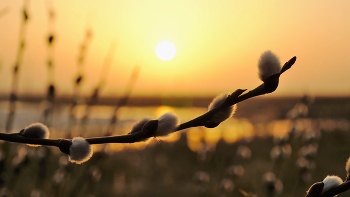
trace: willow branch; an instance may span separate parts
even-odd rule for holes
[[[221,123],[213,124],[209,124],[212,117],[218,112],[226,108],[248,99],[257,96],[266,94],[271,93],[277,89],[280,75],[290,68],[296,61],[296,57],[292,57],[289,61],[285,63],[280,72],[272,75],[265,79],[261,85],[245,94],[241,94],[247,90],[243,89],[238,89],[230,95],[219,105],[215,108],[196,118],[187,122],[180,124],[173,132],[182,130],[193,127],[204,126],[208,128],[213,128],[219,125]],[[131,143],[143,141],[147,140],[149,138],[154,137],[158,126],[158,120],[151,120],[145,124],[142,128],[140,132],[132,132],[125,135],[100,137],[90,138],[84,139],[90,144],[120,143]],[[72,139],[35,139],[21,136],[18,134],[8,134],[0,133],[0,139],[6,141],[30,144],[53,146],[58,146],[63,153],[69,154],[69,148],[72,143]]]
[[[256,88],[250,91],[245,94],[241,95],[245,90],[238,89],[220,105],[216,108],[194,119],[182,124],[178,127],[177,131],[189,128],[191,127],[204,126],[206,122],[212,118],[214,114],[226,107],[228,107],[248,99],[254,97],[265,94],[270,93],[277,89],[280,75],[287,70],[295,63],[296,59],[296,57],[292,57],[288,62],[286,62],[282,68],[280,73],[271,76],[265,80],[265,82]],[[235,94],[240,94],[237,96],[233,94]]]
[[[347,181],[338,186],[334,188],[333,188],[326,192],[320,195],[314,196],[317,197],[331,197],[336,196],[336,195],[344,192],[350,189],[350,181]]]
[[[0,133],[0,139],[5,141],[21,143],[36,145],[40,145],[53,146],[59,147],[59,141],[62,139],[46,139],[34,138],[24,137],[22,136],[18,133]]]

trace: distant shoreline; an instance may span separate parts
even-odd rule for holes
[[[165,96],[161,97],[151,96],[131,96],[127,102],[127,106],[156,106],[165,105],[177,107],[208,107],[209,104],[215,96],[200,96],[196,97],[186,96]],[[265,97],[253,98],[248,101],[245,101],[238,104],[241,105],[247,102],[255,102],[262,103],[279,102],[283,101],[287,103],[293,102],[294,103],[298,102],[302,98],[297,96],[276,96],[272,97],[267,95]],[[24,102],[31,102],[35,103],[43,101],[46,97],[42,95],[21,95],[17,97],[17,101]],[[119,100],[123,97],[109,97],[107,96],[99,98],[97,102],[91,105],[117,105]],[[350,103],[350,96],[341,96],[337,97],[327,96],[314,97],[316,101],[328,101],[345,102]],[[64,104],[68,104],[72,102],[72,96],[66,95],[62,96],[55,97],[55,102]],[[0,95],[0,102],[5,102],[9,100],[9,95]],[[90,97],[82,97],[83,101],[88,101]]]

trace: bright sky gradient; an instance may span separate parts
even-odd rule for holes
[[[258,78],[257,63],[261,53],[269,49],[279,56],[282,64],[294,56],[298,56],[294,66],[281,76],[279,87],[273,95],[301,95],[307,93],[318,95],[350,95],[350,1],[338,0],[297,0],[293,1],[281,0],[266,0],[262,1],[244,0],[146,0],[106,0],[102,1],[82,0],[64,0],[56,1],[30,0],[28,11],[30,19],[26,31],[27,45],[24,55],[23,66],[20,72],[18,93],[44,93],[47,85],[47,77],[46,60],[47,56],[48,14],[47,6],[50,1],[56,13],[56,20],[53,25],[57,38],[54,45],[55,76],[58,94],[71,94],[73,90],[73,82],[76,75],[79,47],[83,40],[87,27],[92,29],[93,37],[87,53],[85,68],[85,80],[82,85],[82,92],[89,94],[94,86],[98,83],[104,59],[112,42],[117,46],[112,66],[108,75],[107,82],[102,92],[102,96],[122,94],[135,64],[141,66],[140,76],[136,84],[133,95],[163,96],[178,95],[191,95],[196,96],[217,94],[223,92],[231,92],[238,88],[252,89],[261,84]],[[0,9],[6,8],[7,12],[0,16],[0,93],[7,93],[11,88],[12,70],[19,41],[19,31],[23,1],[1,0]],[[177,52],[173,60],[163,61],[155,55],[155,48],[162,40],[168,40],[175,44]]]

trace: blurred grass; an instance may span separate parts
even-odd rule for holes
[[[227,144],[221,139],[213,152],[208,153],[206,160],[202,161],[198,159],[198,155],[187,147],[185,135],[182,135],[179,141],[172,143],[159,142],[142,150],[126,150],[105,155],[103,162],[97,165],[100,169],[102,174],[100,182],[94,183],[93,192],[97,196],[142,196],[217,196],[219,182],[227,176],[226,169],[232,165],[243,165],[245,172],[243,176],[234,179],[235,188],[231,196],[242,196],[240,190],[251,192],[260,196],[265,196],[265,189],[262,185],[262,177],[265,172],[273,171],[273,163],[270,158],[270,150],[274,146],[273,137],[255,138],[248,141],[242,140],[232,144]],[[320,140],[318,154],[315,161],[316,165],[313,178],[313,182],[319,181],[329,174],[339,175],[344,179],[346,175],[344,167],[347,159],[350,155],[350,151],[347,145],[350,141],[350,133],[342,131],[333,131],[331,132],[323,132]],[[42,185],[35,185],[39,172],[38,158],[33,154],[40,148],[28,148],[29,153],[29,163],[21,169],[20,174],[13,174],[11,166],[6,171],[9,180],[14,176],[18,176],[17,182],[14,186],[6,185],[18,196],[26,196],[34,188],[40,188],[48,193],[52,190],[52,178],[59,166],[58,161],[61,154],[50,154],[47,163],[47,172]],[[83,164],[79,165],[68,163],[69,176],[61,190],[59,196],[69,196],[75,187],[82,187],[76,196],[86,196],[86,191],[89,184],[89,179],[85,178],[81,181],[81,176],[87,175],[89,166],[98,162],[99,157],[96,153],[91,160]],[[310,185],[299,184],[298,170],[296,168],[297,151],[293,150],[292,157],[286,160],[279,175],[284,185],[283,196],[303,196]],[[196,191],[196,184],[193,178],[197,171],[206,171],[210,177],[210,182],[204,195]],[[252,157],[247,160],[238,157],[236,153],[239,146],[246,146],[251,149]],[[11,148],[25,145],[11,144]]]
[[[243,196],[242,191],[260,196],[267,196],[266,189],[262,183],[262,176],[269,171],[274,172],[283,183],[283,192],[281,196],[303,196],[312,183],[320,181],[329,174],[338,175],[344,179],[346,175],[345,170],[345,163],[350,154],[348,146],[350,139],[348,109],[348,104],[344,105],[339,113],[341,103],[349,103],[345,100],[330,102],[316,100],[309,108],[309,117],[299,119],[299,124],[304,125],[299,134],[292,137],[289,142],[292,148],[292,153],[290,157],[279,162],[272,161],[270,157],[270,150],[276,145],[276,141],[272,135],[273,125],[276,121],[285,124],[285,115],[293,106],[293,100],[276,102],[272,100],[258,109],[254,108],[254,104],[237,107],[243,111],[237,113],[238,120],[227,121],[216,129],[205,130],[199,135],[203,135],[207,132],[225,132],[229,129],[239,128],[233,124],[242,124],[247,121],[253,125],[253,136],[240,137],[235,143],[227,143],[221,137],[215,146],[204,143],[204,136],[200,137],[202,145],[198,152],[192,151],[188,146],[186,131],[181,132],[181,136],[178,141],[171,143],[155,139],[149,142],[147,146],[143,142],[135,145],[118,145],[106,146],[103,152],[95,152],[93,157],[88,162],[78,165],[69,163],[65,164],[62,160],[67,159],[57,148],[33,148],[20,144],[1,142],[1,150],[9,155],[3,155],[4,164],[0,177],[4,182],[1,190],[8,188],[14,196],[30,196],[34,188],[38,189],[49,196],[144,196]],[[302,137],[310,124],[315,129],[319,129],[321,134],[317,141],[318,151],[314,161],[316,165],[315,169],[311,171],[312,177],[311,181],[307,183],[300,182],[299,171],[295,164],[299,156],[299,150],[304,144]],[[124,129],[124,134],[130,129],[134,121],[146,115],[155,116],[158,108],[133,108],[119,111],[122,118],[118,128]],[[28,162],[22,165],[17,172],[13,160],[18,155],[18,147],[25,147]],[[179,113],[180,117],[190,118],[202,113],[207,109],[197,108],[190,114],[183,108],[170,108]],[[98,136],[103,130],[103,117],[98,124],[90,125],[89,131],[84,135],[91,136]],[[234,182],[234,190],[228,193],[223,192],[220,182],[227,177]],[[229,175],[226,170],[231,166],[241,166],[245,169],[242,177]],[[210,177],[209,182],[196,180],[194,175],[198,172],[206,172]],[[251,151],[251,157],[244,158],[238,153],[241,147],[248,147]],[[55,184],[53,179],[59,168],[65,177],[60,184]],[[60,128],[51,128],[52,136],[60,136]],[[64,117],[65,109],[56,110],[56,118]],[[26,109],[33,113],[37,109],[33,106]],[[39,171],[45,171],[44,175],[39,175]],[[103,107],[104,111],[101,116],[109,110]],[[102,148],[94,146],[95,150]],[[323,109],[328,112],[321,113]],[[338,196],[346,196],[346,193]]]

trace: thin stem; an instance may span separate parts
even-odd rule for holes
[[[149,137],[142,136],[137,133],[133,134],[131,134],[116,136],[99,137],[93,138],[87,138],[86,141],[90,144],[96,144],[113,143],[133,143],[143,141]]]
[[[0,133],[0,139],[5,141],[21,143],[37,145],[56,146],[57,146],[58,148],[60,139],[48,139],[32,138],[24,137],[20,135],[17,133],[9,133],[11,134],[5,133]]]
[[[121,106],[122,107],[126,105],[134,88],[138,78],[140,70],[140,66],[136,65],[135,65],[126,87],[124,91],[124,94],[118,102],[111,117],[109,125],[108,125],[106,134],[107,136],[112,134],[117,124],[117,119],[118,121],[117,114],[117,113]]]
[[[13,76],[11,90],[9,111],[6,122],[6,132],[10,132],[12,130],[12,126],[14,121],[14,116],[16,108],[17,93],[18,89],[19,76],[19,72],[22,66],[23,58],[24,51],[26,42],[25,43],[26,26],[27,28],[28,16],[27,9],[29,4],[27,0],[25,0],[23,6],[22,17],[23,17],[20,25],[19,36],[19,47],[17,51],[15,63],[13,67]]]

